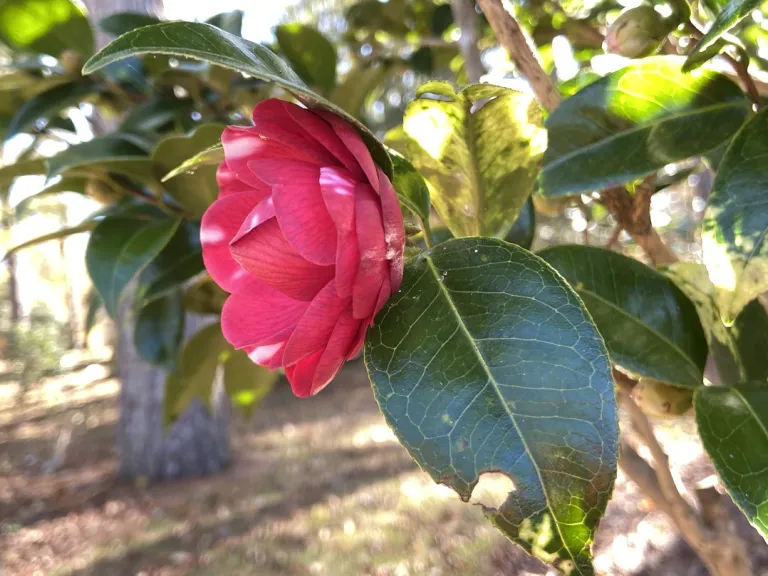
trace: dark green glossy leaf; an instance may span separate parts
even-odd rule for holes
[[[243,10],[234,10],[227,12],[221,13],[207,20],[206,22],[231,34],[238,36],[242,36],[242,32]]]
[[[113,41],[87,62],[82,73],[89,74],[111,63],[131,56],[145,54],[164,54],[201,60],[238,71],[256,78],[272,82],[286,89],[310,107],[326,109],[342,117],[357,128],[377,162],[388,175],[392,176],[392,167],[385,149],[368,128],[338,107],[309,89],[300,78],[276,55],[268,49],[204,23],[182,22],[169,22],[134,30]]]
[[[0,4],[0,39],[11,47],[25,51],[32,51],[59,57],[64,50],[70,49],[78,52],[85,57],[90,56],[94,49],[93,33],[86,17],[79,7],[70,0],[3,0]]]
[[[106,310],[112,318],[116,318],[120,299],[126,286],[159,254],[178,228],[180,220],[163,218],[156,219],[150,216],[142,208],[140,212],[127,213],[110,216],[103,219],[92,232],[86,251],[86,265],[92,281],[104,301]]]
[[[708,351],[706,339],[695,307],[680,289],[664,275],[632,258],[601,248],[573,245],[564,245],[545,249],[538,254],[557,269],[580,295],[605,341],[613,362],[637,375],[677,386],[692,387],[701,386]]]
[[[229,294],[223,290],[208,277],[207,277],[192,285],[185,293],[185,307],[191,312],[195,312],[201,314],[220,314],[223,306]]]
[[[292,67],[301,78],[310,86],[319,88],[323,93],[327,93],[335,86],[337,56],[335,47],[319,32],[313,27],[294,23],[276,26],[275,33],[281,52],[285,55]]]
[[[711,279],[719,291],[719,307],[727,322],[733,320],[745,305],[768,289],[768,206],[766,202],[765,182],[768,178],[768,137],[768,110],[764,109],[744,126],[734,138],[719,166],[704,216],[702,235],[703,257]]]
[[[193,109],[193,101],[188,98],[177,98],[158,95],[132,108],[126,116],[119,129],[124,132],[143,132],[157,130],[171,122],[179,120],[183,117],[189,115]]]
[[[764,536],[768,536],[768,449],[768,385],[764,382],[748,382],[726,388],[704,387],[697,390],[694,396],[694,405],[699,432],[703,444],[729,494],[751,522]]]
[[[531,96],[507,89],[488,85],[469,86],[457,94],[449,83],[432,81],[422,86],[417,93],[418,98],[410,103],[406,109],[403,125],[407,138],[407,156],[423,175],[430,187],[431,200],[443,220],[455,236],[506,236],[531,192],[546,143],[546,137],[540,108]],[[491,97],[478,111],[473,109],[474,102]],[[424,97],[433,93],[441,99]]]
[[[216,179],[217,166],[223,159],[223,154],[213,151],[221,149],[220,139],[225,126],[218,124],[208,124],[201,126],[189,136],[169,136],[159,143],[152,156],[156,164],[156,176],[163,179],[164,185],[171,196],[193,214],[200,216],[218,196],[218,187]]]
[[[717,303],[717,290],[710,280],[705,265],[691,262],[681,262],[668,267],[664,272],[676,283],[696,307],[703,328],[722,381],[727,383],[751,380],[766,380],[768,376],[768,360],[762,335],[768,334],[768,315],[759,300],[754,300],[745,307],[731,326],[726,326]]]
[[[55,231],[32,239],[12,247],[7,250],[0,261],[3,261],[11,255],[28,248],[50,241],[68,237],[72,235],[90,231],[96,227],[96,222],[88,220],[78,225],[70,227],[63,228]]]
[[[715,21],[707,32],[697,43],[688,56],[684,66],[684,71],[689,71],[703,63],[715,55],[710,53],[707,49],[717,42],[721,36],[748,16],[762,4],[762,0],[729,0],[719,13]]]
[[[564,101],[546,120],[549,142],[539,179],[539,193],[548,196],[572,195],[623,184],[648,175],[668,164],[705,153],[715,148],[734,134],[748,117],[750,106],[739,87],[724,75],[708,70],[699,70],[689,75],[681,71],[682,60],[676,57],[664,56],[641,60],[596,81]]]
[[[595,529],[610,497],[616,473],[618,430],[611,369],[602,339],[577,295],[543,260],[520,248],[496,239],[467,238],[450,240],[408,261],[402,287],[378,316],[366,339],[365,358],[377,401],[387,421],[411,455],[436,481],[454,488],[466,502],[482,473],[499,471],[512,479],[516,487],[502,507],[485,511],[497,528],[533,554],[571,574],[593,574],[590,558]]]
[[[518,216],[509,232],[503,240],[517,245],[529,250],[535,237],[535,212],[531,198],[529,197]]]
[[[122,135],[115,134],[97,138],[83,143],[71,146],[54,156],[47,159],[48,171],[48,176],[52,178],[74,168],[78,168],[89,165],[105,169],[114,168],[114,171],[120,171],[121,165],[125,168],[144,166],[148,161],[146,152],[129,139]]]
[[[118,36],[147,25],[157,24],[161,22],[158,18],[149,14],[132,12],[119,12],[110,15],[99,22],[99,27],[104,31],[111,35]]]
[[[204,270],[199,223],[184,221],[179,226],[174,235],[160,252],[140,275],[136,299],[145,304],[179,289],[186,282]]]
[[[244,350],[233,351],[223,364],[224,372],[224,384],[226,392],[235,405],[248,416],[252,415],[253,411],[258,405],[269,393],[280,376],[279,372],[269,370],[252,362]]]
[[[100,87],[88,81],[77,81],[54,87],[25,102],[15,114],[8,127],[5,137],[6,140],[21,132],[26,132],[37,128],[37,121],[42,120],[48,123],[61,111],[72,106],[76,106],[84,99],[100,91]]]
[[[230,349],[221,332],[220,325],[216,322],[196,333],[187,343],[177,364],[177,371],[169,375],[166,381],[166,388],[164,402],[164,419],[167,426],[183,413],[192,401],[197,398],[203,401],[206,405],[210,405],[211,391],[222,354]]]
[[[394,170],[394,176],[392,183],[402,206],[406,208],[418,218],[424,225],[429,226],[430,206],[429,191],[423,177],[408,160],[393,151],[390,155]]]
[[[169,293],[142,306],[137,310],[134,332],[134,344],[139,354],[148,362],[166,368],[172,368],[177,359],[184,332],[184,305],[182,293],[178,290]]]

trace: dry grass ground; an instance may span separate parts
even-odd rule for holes
[[[116,479],[115,433],[117,385],[99,365],[40,383],[18,404],[13,383],[0,383],[0,572],[3,576],[40,575],[234,575],[299,576],[418,575],[441,576],[547,574],[547,568],[524,555],[486,523],[478,506],[462,504],[450,490],[434,485],[398,444],[378,413],[361,362],[350,364],[335,383],[314,399],[297,400],[284,385],[267,400],[249,423],[237,422],[233,431],[236,461],[225,474],[212,478],[148,486],[121,485]],[[621,475],[596,543],[596,566],[600,573],[612,575],[704,575],[704,570],[664,517],[656,512]],[[674,463],[688,484],[711,473],[688,422],[663,429],[662,437]],[[741,526],[750,543],[757,574],[768,574],[768,548],[747,524]],[[509,486],[505,479],[491,478],[476,489],[484,501],[498,499]],[[63,461],[55,460],[56,443],[61,442],[72,434]]]

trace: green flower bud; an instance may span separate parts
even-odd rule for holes
[[[650,416],[660,418],[679,416],[684,414],[692,407],[693,390],[670,386],[648,378],[641,378],[632,391],[633,397],[643,412]]]
[[[666,37],[676,26],[671,18],[665,20],[651,5],[643,5],[628,9],[621,13],[608,29],[603,46],[607,52],[618,54],[630,58],[641,58],[657,52],[662,45]]]

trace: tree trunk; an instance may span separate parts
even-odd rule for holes
[[[200,401],[195,401],[169,429],[165,430],[163,405],[167,373],[152,366],[140,358],[133,344],[133,329],[132,298],[127,297],[121,305],[117,325],[117,344],[115,352],[116,372],[122,383],[120,398],[120,421],[118,425],[118,445],[120,457],[120,473],[123,478],[160,480],[216,473],[227,465],[230,459],[229,438],[229,404],[219,374],[215,383],[210,412]],[[93,26],[111,13],[126,11],[149,13],[159,15],[162,11],[162,0],[85,0]],[[187,315],[187,338],[208,323],[200,316]],[[96,47],[102,47],[111,39],[97,30],[96,35]],[[130,286],[127,293],[132,294]]]
[[[12,328],[18,326],[21,319],[21,307],[19,297],[16,267],[16,256],[12,254],[6,257],[5,261],[8,272],[8,281],[9,287],[8,294],[10,309],[10,320]],[[11,232],[13,221],[11,209],[7,201],[3,202],[0,198],[0,235],[5,235],[8,241],[8,245],[11,246]]]

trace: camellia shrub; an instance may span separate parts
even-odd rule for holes
[[[297,397],[319,393],[361,348],[378,406],[403,446],[424,470],[468,501],[482,473],[508,475],[515,487],[501,507],[485,509],[488,519],[513,541],[565,574],[592,574],[592,544],[620,467],[673,520],[713,575],[751,574],[745,547],[727,523],[712,522],[719,498],[703,498],[696,507],[680,495],[648,417],[680,417],[693,411],[701,439],[728,493],[759,532],[768,534],[768,316],[759,298],[768,288],[768,114],[749,66],[750,48],[731,33],[760,4],[746,0],[701,3],[693,14],[685,1],[672,2],[664,16],[650,5],[626,11],[607,29],[606,49],[634,58],[602,76],[588,70],[568,84],[555,85],[521,31],[519,20],[533,27],[534,40],[548,33],[541,13],[511,13],[497,0],[481,0],[478,7],[532,89],[524,92],[488,83],[426,81],[405,108],[402,126],[381,139],[335,98],[327,63],[300,57],[300,28],[279,29],[280,54],[210,23],[160,22],[116,30],[124,33],[83,64],[82,75],[37,94],[11,122],[17,132],[84,94],[119,106],[124,98],[139,100],[116,131],[70,147],[45,161],[47,175],[78,178],[118,199],[74,231],[91,230],[87,266],[108,313],[115,318],[128,284],[135,282],[136,345],[145,358],[170,369],[166,404],[170,420],[196,395],[205,395],[220,363],[232,398],[252,404],[273,384],[267,370],[283,369]],[[703,262],[682,262],[652,226],[649,206],[662,181],[689,176],[691,163],[716,175],[700,227]],[[616,232],[607,246],[561,244],[530,252],[535,220],[531,197],[537,206],[595,205],[615,221]],[[178,111],[185,103],[156,90],[165,83],[206,104],[209,122],[170,136],[158,126],[189,123]],[[179,352],[184,309],[221,314],[221,324],[205,328]],[[652,459],[650,465],[619,432],[618,405],[623,406]],[[643,262],[613,250],[622,231],[645,253]],[[151,71],[153,87],[123,88],[138,64]],[[586,23],[564,8],[569,23]],[[709,357],[717,371],[704,373]]]

